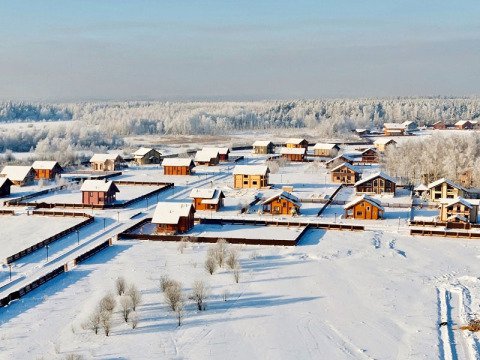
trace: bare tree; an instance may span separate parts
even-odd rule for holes
[[[216,244],[214,254],[216,260],[219,267],[223,267],[228,251],[228,244],[226,240],[224,239],[219,239]]]
[[[206,258],[204,266],[207,272],[211,275],[214,273],[217,267],[217,262],[215,258],[212,254],[208,253],[207,256],[207,260]]]
[[[116,281],[115,284],[117,295],[122,295],[125,293],[127,285],[126,281],[123,277],[119,277]]]
[[[187,247],[188,243],[188,237],[182,237],[180,240],[179,244],[177,248],[178,252],[182,254]]]
[[[190,297],[196,304],[199,311],[201,311],[205,310],[205,300],[207,299],[209,291],[208,287],[203,280],[196,280],[193,284],[192,289],[192,293]]]
[[[139,320],[138,318],[137,311],[136,313],[135,311],[130,314],[130,321],[132,328],[133,329],[137,328]]]
[[[184,301],[182,297],[179,302],[177,304],[175,310],[176,315],[178,324],[178,326],[180,326],[182,322],[184,315]]]
[[[226,262],[227,266],[231,269],[233,269],[238,265],[239,261],[239,252],[237,248],[231,248],[228,253],[228,258],[227,256]]]
[[[233,277],[235,282],[238,283],[239,283],[241,271],[241,268],[239,264],[233,269]]]
[[[98,331],[100,327],[100,313],[99,309],[96,309],[89,317],[82,327],[90,329],[96,334],[98,334]]]
[[[104,310],[100,312],[100,322],[106,336],[109,336],[111,330],[111,326],[112,312],[105,310]]]
[[[113,312],[114,309],[116,305],[116,301],[114,295],[111,293],[107,293],[100,301],[100,312],[104,311]]]
[[[122,295],[120,299],[120,304],[123,318],[125,322],[128,322],[129,316],[133,309],[132,310],[133,305],[131,297],[127,295]]]
[[[181,284],[179,282],[175,281],[172,280],[172,283],[166,289],[164,293],[165,299],[172,311],[176,311],[176,309],[178,305],[182,300],[183,295],[182,292]]]
[[[173,280],[169,278],[169,276],[165,274],[161,276],[159,283],[159,285],[161,292],[165,292],[166,288],[171,285]]]
[[[142,300],[140,291],[137,288],[134,284],[131,284],[128,289],[126,294],[130,297],[132,304],[132,308],[135,312],[137,307],[141,302]]]

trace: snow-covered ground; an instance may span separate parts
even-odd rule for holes
[[[480,242],[455,239],[409,237],[388,233],[358,233],[311,230],[297,248],[250,246],[241,247],[242,272],[239,284],[234,283],[231,271],[223,268],[211,276],[202,268],[209,244],[191,244],[180,254],[175,243],[122,241],[71,271],[40,288],[0,312],[2,335],[0,358],[64,358],[68,353],[83,354],[85,358],[106,359],[222,359],[226,357],[234,359],[345,359],[451,359],[478,358],[478,335],[453,329],[466,322],[479,305]],[[112,334],[108,337],[82,329],[83,324],[100,298],[108,291],[113,291],[113,283],[119,275],[141,288],[143,301],[138,310],[140,321],[137,329],[133,330],[122,321],[117,308]],[[187,294],[196,278],[207,281],[211,289],[206,311],[199,313],[191,303],[187,306],[183,325],[178,328],[173,314],[168,309],[158,287],[159,279],[164,273],[181,282]],[[443,328],[437,327],[440,321],[449,321],[450,325]],[[223,301],[222,296],[225,291],[229,292],[228,301]]]

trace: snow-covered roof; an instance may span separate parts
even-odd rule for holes
[[[225,197],[224,196],[222,191],[218,189],[204,188],[196,188],[191,191],[190,196],[192,198],[200,198],[202,199],[202,203],[209,204],[217,204],[221,198]]]
[[[397,143],[396,141],[390,138],[379,138],[374,141],[375,146],[376,145],[385,145],[391,142],[396,143]]]
[[[216,150],[219,154],[223,155],[227,155],[230,151],[228,147],[205,147],[201,150],[204,151],[210,151],[215,152]]]
[[[360,170],[360,169],[355,166],[350,164],[350,163],[345,162],[331,169],[330,171],[333,172],[343,167],[347,167],[349,169],[358,173],[362,172]]]
[[[253,143],[254,148],[255,147],[258,146],[260,147],[269,146],[270,144],[274,144],[270,141],[266,140],[265,141],[261,140],[258,140]]]
[[[423,184],[420,184],[414,187],[414,191],[424,191],[428,190],[428,189],[427,185]]]
[[[115,192],[119,192],[119,190],[115,184],[111,181],[101,180],[96,180],[88,179],[90,180],[85,180],[81,187],[80,191],[101,192],[108,192],[111,190]]]
[[[383,172],[378,172],[374,173],[361,179],[354,184],[354,186],[357,186],[369,181],[378,177],[381,177],[386,180],[396,183],[396,181],[391,177]]]
[[[447,221],[450,222],[458,220],[466,223],[470,221],[464,216],[459,214],[454,214],[447,217]]]
[[[194,205],[190,203],[168,202],[159,202],[156,207],[152,220],[152,223],[157,224],[178,224],[181,217],[188,217]]]
[[[235,175],[239,174],[242,175],[262,175],[262,176],[266,175],[269,170],[268,166],[264,165],[237,165],[233,170],[233,174]]]
[[[453,199],[442,199],[442,203],[446,205],[448,207],[455,204],[459,203],[471,209],[474,206],[471,203],[462,197],[457,197]]]
[[[196,152],[195,159],[195,161],[202,162],[207,162],[211,161],[211,159],[217,158],[219,155],[218,149],[214,148],[206,148]]]
[[[186,167],[193,166],[193,160],[190,158],[165,158],[162,163],[162,166],[179,166]]]
[[[363,154],[367,152],[368,151],[375,151],[373,152],[377,153],[377,149],[373,147],[368,147],[370,148],[367,148],[361,151],[361,154]]]
[[[0,177],[0,188],[4,186],[6,182],[10,183],[11,186],[12,184],[11,180],[7,177]]]
[[[50,170],[51,170],[59,163],[56,161],[35,161],[32,165],[33,169]]]
[[[9,178],[12,181],[24,181],[25,179],[33,169],[31,166],[23,166],[11,165],[7,165],[2,169],[1,174],[2,175]]]
[[[353,200],[346,204],[345,203],[344,209],[348,209],[356,205],[362,201],[365,201],[369,203],[374,206],[378,207],[379,209],[383,211],[384,209],[379,201],[365,194]]]
[[[313,149],[326,150],[330,150],[340,147],[336,144],[326,143],[316,143],[313,148]]]
[[[455,125],[464,125],[468,123],[471,123],[471,121],[467,120],[461,120],[457,122],[456,121]]]
[[[304,148],[292,148],[282,147],[280,150],[280,154],[292,154],[303,155],[306,153],[306,149]]]
[[[401,124],[405,126],[403,127],[408,127],[410,125],[415,124],[416,126],[416,122],[412,121],[405,121]]]
[[[136,157],[142,157],[149,153],[149,152],[153,150],[157,151],[155,149],[151,148],[141,147],[136,151],[132,154]]]
[[[344,154],[339,155],[327,161],[325,164],[329,164],[339,160],[344,159],[350,161],[355,161],[354,157],[348,154],[344,153]]]
[[[106,154],[95,154],[91,157],[90,162],[104,162],[108,160],[118,161],[122,160],[121,159],[120,155],[116,154],[104,153]]]
[[[306,139],[300,138],[289,138],[286,142],[287,144],[291,144],[298,145],[305,141],[306,141]]]
[[[268,204],[277,198],[284,199],[291,202],[296,206],[301,207],[301,203],[299,198],[288,192],[284,191],[281,192],[268,198],[264,201],[263,200],[262,205],[264,205]]]
[[[445,178],[442,178],[440,179],[428,184],[428,189],[430,189],[439,185],[445,182],[446,183],[452,187],[465,191],[467,191],[465,188],[458,184],[457,184],[450,180]]]
[[[404,125],[400,123],[384,123],[384,128],[387,129],[395,129],[400,130],[404,129]]]

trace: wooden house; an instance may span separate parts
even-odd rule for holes
[[[156,207],[152,220],[152,224],[156,224],[156,233],[171,234],[184,233],[190,230],[194,225],[194,216],[195,210],[192,203],[164,202],[159,202]]]
[[[445,222],[475,223],[477,223],[478,213],[478,204],[475,204],[461,197],[458,197],[453,199],[443,199],[440,203],[440,221]]]
[[[262,165],[236,165],[233,171],[234,183],[234,189],[247,188],[254,188],[259,189],[268,186],[270,169],[269,171],[268,166]]]
[[[206,148],[196,152],[195,158],[195,164],[198,165],[213,166],[218,165],[220,160],[220,156],[218,150],[213,148]]]
[[[325,165],[327,169],[331,169],[341,164],[346,163],[353,164],[356,160],[354,157],[348,154],[341,154],[336,157],[325,162]]]
[[[396,186],[395,180],[386,174],[382,172],[378,172],[365,177],[360,180],[354,184],[355,190],[357,194],[395,194]]]
[[[361,162],[364,163],[378,163],[379,159],[379,155],[376,148],[368,148],[361,151]]]
[[[124,161],[120,155],[116,154],[111,154],[108,153],[104,154],[95,154],[91,157],[90,161],[92,170],[97,171],[115,171],[121,168]]]
[[[438,121],[434,123],[432,127],[434,128],[432,129],[439,130],[443,130],[447,129],[446,123],[443,121]]]
[[[307,150],[309,144],[307,140],[302,138],[291,138],[286,141],[286,147],[289,148],[304,148]]]
[[[215,148],[203,148],[203,150],[208,150],[213,151],[211,152],[217,151],[219,156],[219,161],[222,162],[228,162],[229,160],[230,149],[227,147],[219,147]]]
[[[366,195],[364,195],[348,203],[344,206],[345,214],[345,218],[349,218],[365,220],[375,220],[383,218],[384,209],[381,205],[380,202]]]
[[[331,181],[334,183],[340,183],[348,185],[352,185],[356,183],[360,178],[360,171],[354,166],[348,163],[343,163],[335,167],[330,170],[331,176]]]
[[[468,192],[463,186],[459,185],[448,179],[443,178],[428,184],[428,189],[430,193],[430,197],[431,201],[439,201],[442,199],[451,199],[459,197],[468,197]]]
[[[190,196],[193,200],[193,204],[196,211],[204,210],[217,211],[223,206],[223,200],[225,196],[222,191],[218,189],[208,188],[196,188],[191,191]]]
[[[164,169],[164,175],[191,175],[192,170],[195,166],[191,158],[166,158],[162,160],[162,165]]]
[[[34,169],[30,166],[6,165],[2,170],[0,174],[1,177],[5,177],[9,178],[11,182],[15,185],[20,186],[24,186],[33,185],[35,177],[35,173]]]
[[[306,152],[306,148],[292,148],[284,147],[280,149],[280,154],[282,158],[291,161],[301,162],[305,161]]]
[[[418,130],[418,124],[414,121],[406,121],[401,124],[404,126],[405,132],[410,133],[408,132],[413,132],[417,130]]]
[[[296,215],[300,213],[301,202],[297,197],[286,191],[283,191],[269,198],[262,202],[263,212],[265,213],[269,213],[273,215]]]
[[[340,148],[337,144],[325,143],[317,143],[313,148],[315,157],[316,156],[327,157],[333,157],[337,156],[340,149]]]
[[[394,147],[398,144],[397,143],[395,140],[388,138],[379,138],[374,141],[374,145],[377,149],[377,150],[381,152],[385,152],[389,147]]]
[[[35,172],[35,179],[39,180],[40,179],[53,180],[56,176],[61,174],[63,170],[59,163],[55,161],[35,161],[32,166]]]
[[[474,126],[471,121],[467,120],[461,120],[457,122],[456,121],[455,125],[454,125],[456,129],[461,130],[469,130],[473,129]]]
[[[11,191],[11,187],[13,184],[13,183],[9,178],[5,177],[0,177],[0,195],[1,197],[10,195]]]
[[[117,186],[111,181],[109,181],[105,180],[85,180],[81,187],[82,197],[82,203],[85,205],[106,205],[113,204],[116,199],[116,193],[120,191]]]
[[[162,159],[162,154],[158,151],[152,148],[142,147],[133,153],[135,163],[138,165],[156,164],[160,164]]]
[[[255,141],[253,144],[253,153],[256,154],[273,154],[274,152],[274,144],[270,141],[262,141],[258,140],[260,141]]]
[[[385,136],[401,136],[405,135],[405,128],[403,124],[397,123],[385,123],[384,126],[383,131]]]

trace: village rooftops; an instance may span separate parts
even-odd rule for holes
[[[27,177],[29,173],[33,168],[29,166],[8,165],[3,168],[1,172],[1,176],[6,177],[7,177],[12,181],[22,181]]]
[[[443,183],[446,183],[452,187],[468,192],[468,190],[461,186],[462,185],[457,184],[450,180],[445,178],[441,178],[441,179],[435,181],[429,184],[428,185],[428,189],[434,188],[435,187]]]
[[[268,198],[264,201],[263,200],[262,205],[266,205],[270,203],[276,199],[284,199],[291,202],[292,203],[297,207],[301,207],[301,204],[300,199],[288,192],[284,191],[281,192],[276,194]]]
[[[362,195],[362,196],[355,199],[346,204],[345,203],[344,209],[349,209],[361,202],[364,201],[368,202],[369,203],[374,206],[378,207],[379,209],[383,211],[384,209],[379,201],[367,195]]]
[[[391,177],[383,172],[377,172],[375,173],[374,173],[361,179],[354,184],[354,186],[357,186],[374,179],[378,177],[382,177],[382,178],[391,182],[396,183],[396,181]]]
[[[104,162],[108,160],[111,160],[116,161],[121,160],[121,156],[118,154],[113,154],[108,153],[104,154],[95,154],[91,157],[90,162]]]
[[[269,170],[268,166],[264,165],[237,165],[233,170],[233,174],[236,175],[258,175],[265,176],[269,171]]]
[[[361,169],[355,166],[350,164],[350,163],[345,162],[335,167],[330,170],[332,172],[336,172],[334,171],[341,169],[339,168],[345,167],[355,172],[360,173],[361,173]]]
[[[178,224],[181,217],[188,217],[194,204],[189,203],[169,202],[159,202],[156,207],[152,220],[152,223],[157,224]]]
[[[258,140],[253,143],[254,148],[255,147],[265,147],[271,145],[269,144],[274,144],[270,141],[266,140]]]
[[[108,192],[110,191],[119,192],[119,190],[115,184],[111,181],[101,180],[85,180],[81,187],[80,191],[97,192]]]
[[[51,170],[59,163],[56,161],[35,161],[32,165],[33,169],[40,170]]]
[[[304,148],[290,148],[282,147],[280,151],[280,154],[288,154],[303,155],[306,153],[306,149]]]
[[[142,157],[149,153],[151,151],[155,149],[151,148],[141,147],[136,151],[132,154],[136,157]]]
[[[162,163],[162,166],[169,166],[186,167],[193,166],[193,160],[190,158],[165,158]]]
[[[326,150],[331,150],[335,148],[339,148],[340,147],[336,144],[328,143],[316,143],[313,148],[313,149]]]

